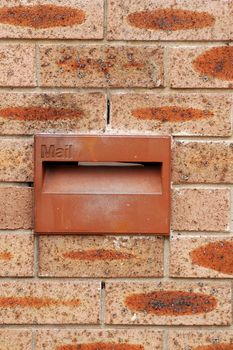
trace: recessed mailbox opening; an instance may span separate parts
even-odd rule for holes
[[[58,193],[103,194],[162,194],[162,183],[161,179],[162,173],[162,163],[150,163],[96,162],[67,162],[63,163],[57,162],[43,162],[44,166],[43,193]]]

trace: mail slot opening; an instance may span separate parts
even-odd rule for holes
[[[44,171],[43,188],[43,193],[59,193],[100,194],[162,194],[162,162],[154,163],[144,162],[142,163],[126,162],[43,162]]]

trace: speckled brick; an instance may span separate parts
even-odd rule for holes
[[[15,277],[24,276],[33,276],[33,260],[34,252],[33,235],[29,234],[19,233],[14,234],[12,233],[6,234],[1,232],[0,239],[0,276],[4,277],[11,276]]]
[[[185,189],[176,189],[173,191],[172,208],[172,226],[173,230],[182,231],[182,230],[193,231],[229,231],[230,211],[230,191],[227,189],[202,189],[189,188]]]
[[[32,87],[36,85],[35,78],[35,45],[31,44],[0,44],[0,86],[7,87],[11,86],[20,87]]]
[[[119,330],[94,330],[90,329],[86,330],[57,330],[38,330],[36,333],[36,350],[74,350],[80,348],[84,350],[90,349],[109,350],[115,349],[118,350],[162,350],[162,332],[157,330],[141,330],[137,329]]]
[[[139,283],[133,282],[108,282],[106,285],[106,324],[112,324],[175,325],[229,325],[231,321],[231,292],[230,283],[225,283],[217,282],[213,283],[183,282],[178,283],[170,282],[143,282]]]
[[[41,86],[85,87],[160,87],[163,83],[163,49],[158,46],[119,46],[87,45],[82,46],[74,45],[40,45],[40,82]]]
[[[0,282],[0,324],[87,324],[97,324],[99,321],[99,314],[100,284],[96,282],[30,282],[26,281],[22,282]]]
[[[33,155],[32,144],[33,142],[30,138],[30,140],[11,138],[4,138],[0,140],[0,181],[32,181],[33,175]]]
[[[229,329],[225,331],[220,331],[216,329],[211,331],[206,330],[204,331],[195,330],[191,331],[171,331],[169,334],[169,349],[172,350],[188,350],[186,349],[193,350],[231,350],[233,346],[233,331]]]
[[[233,143],[229,142],[204,142],[206,141],[198,142],[190,142],[180,141],[175,143],[173,151],[173,163],[172,170],[173,174],[172,178],[174,183],[233,183]]]
[[[0,93],[0,132],[3,134],[31,134],[43,132],[53,133],[86,132],[99,132],[104,129],[107,117],[106,97],[101,93],[48,93]]]
[[[0,332],[0,349],[3,350],[13,350],[11,349],[18,350],[31,350],[32,348],[32,331],[28,330],[10,329],[1,329]]]
[[[233,46],[228,46],[202,47],[196,46],[198,47],[190,47],[174,48],[170,49],[170,68],[169,68],[171,84],[172,88],[233,88],[233,67],[232,63],[233,51]]]
[[[211,278],[233,278],[233,237],[223,236],[214,237],[192,236],[182,236],[176,235],[171,239],[170,250],[170,277],[178,277]]]
[[[0,38],[29,38],[80,39],[101,39],[103,36],[103,0],[67,0],[63,1],[55,0],[50,0],[39,2],[36,0],[29,1],[7,0],[1,0],[0,15]]]
[[[79,277],[163,277],[163,239],[159,237],[147,237],[143,238],[125,237],[96,237],[74,236],[41,236],[39,240],[39,267],[41,276]]]
[[[28,187],[20,186],[12,186],[10,187],[0,187],[0,229],[28,229],[32,228],[32,208],[33,210],[32,201],[32,188]]]
[[[231,116],[232,100],[231,96],[224,94],[211,94],[189,93],[171,94],[145,93],[141,94],[135,93],[116,93],[111,95],[111,127],[115,132],[122,131],[137,133],[167,134],[178,135],[222,136],[231,136]]]
[[[220,0],[215,1],[201,0],[190,1],[180,0],[176,1],[172,0],[145,0],[111,0],[109,3],[109,9],[108,22],[109,26],[108,35],[108,39],[135,40],[227,40],[232,39],[233,33],[233,25],[230,19],[233,12],[232,1]]]

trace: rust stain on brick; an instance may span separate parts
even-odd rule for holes
[[[123,67],[127,69],[134,68],[138,68],[140,69],[145,67],[145,64],[143,63],[137,62],[133,61],[135,62],[130,62],[123,65]]]
[[[201,346],[196,347],[194,350],[233,350],[233,343],[221,343],[217,344],[213,344],[209,345]]]
[[[134,255],[132,254],[122,252],[113,250],[95,249],[89,249],[91,250],[79,251],[72,251],[63,253],[63,257],[68,259],[75,260],[86,260],[90,261],[97,260],[121,260],[130,259],[134,257]]]
[[[65,301],[53,299],[51,298],[44,298],[28,296],[24,296],[26,297],[0,297],[0,307],[3,308],[26,307],[40,309],[38,308],[57,306],[64,306],[73,307],[78,306],[80,305],[80,301],[78,299]]]
[[[76,59],[76,60],[71,57],[68,58],[66,57],[57,62],[58,65],[66,70],[79,70],[85,72],[95,71],[106,74],[110,74],[109,73],[111,69],[114,65],[114,60],[93,59],[91,58]]]
[[[12,254],[10,252],[4,251],[5,252],[1,252],[0,255],[0,260],[8,261],[12,259]]]
[[[177,316],[199,314],[206,313],[211,311],[215,309],[217,305],[217,301],[215,297],[208,295],[198,293],[179,291],[158,291],[149,293],[141,294],[133,294],[126,297],[125,302],[126,306],[133,311],[145,312],[156,315],[161,316]]]
[[[192,263],[200,266],[218,271],[223,273],[233,275],[233,242],[221,241],[216,242],[212,242],[203,246],[197,248],[193,250],[190,254]]]
[[[158,107],[138,108],[131,111],[132,116],[139,119],[148,120],[159,120],[163,122],[181,122],[192,121],[200,119],[207,119],[213,117],[214,115],[213,113],[207,110],[196,109],[192,108],[185,108],[174,106],[165,106],[163,107]]]
[[[85,13],[82,9],[77,9],[65,6],[47,5],[35,5],[31,6],[22,6],[8,7],[0,8],[0,23],[18,26],[27,27],[31,27],[35,29],[43,29],[57,27],[64,27],[76,25],[79,25],[85,22]]]
[[[77,109],[57,108],[47,107],[8,107],[10,108],[0,109],[0,116],[9,120],[26,120],[30,121],[39,120],[43,121],[50,120],[67,119],[71,119],[80,118],[84,116],[84,111]]]
[[[196,58],[193,62],[193,66],[196,71],[203,75],[205,75],[208,77],[213,77],[222,80],[230,81],[233,80],[233,46],[226,46],[224,47],[215,47],[208,50]]]
[[[128,23],[132,26],[141,29],[159,30],[168,31],[174,31],[192,29],[200,29],[213,26],[215,22],[214,16],[206,12],[200,12],[178,9],[160,9],[156,10],[136,12],[129,14],[127,18]]]
[[[144,346],[135,344],[119,343],[111,343],[98,342],[94,343],[73,344],[64,345],[56,347],[56,350],[144,350]]]

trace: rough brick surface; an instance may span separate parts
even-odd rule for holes
[[[33,235],[20,233],[15,234],[11,233],[9,234],[1,233],[0,238],[0,276],[4,277],[9,276],[33,276],[34,249],[33,240]]]
[[[2,86],[31,87],[35,86],[35,45],[31,44],[0,44],[0,86]]]
[[[52,0],[40,2],[34,0],[29,2],[13,0],[1,0],[0,15],[0,38],[43,38],[92,39],[99,39],[103,37],[103,0],[64,0],[66,1]]]
[[[170,50],[170,68],[171,86],[174,88],[233,88],[233,69],[232,64],[233,50],[233,46],[227,46],[201,47],[197,46],[197,47],[174,48]]]
[[[21,187],[14,186],[10,187],[0,187],[0,229],[28,229],[32,228],[32,189],[28,187]]]
[[[212,95],[208,94],[181,93],[177,94],[145,93],[116,93],[111,95],[111,128],[115,131],[119,132],[119,130],[136,133],[150,133],[157,134],[159,133],[177,135],[181,136],[186,135],[217,136],[226,136],[231,135],[231,117],[232,99],[229,95],[219,94]]]
[[[112,350],[110,349],[125,350],[162,350],[162,332],[154,330],[136,330],[129,329],[127,330],[55,330],[39,330],[36,334],[36,350],[72,350],[80,348],[87,349]]]
[[[119,282],[109,282],[106,286],[106,322],[109,324],[143,324],[166,325],[226,325],[230,323],[231,319],[231,295],[229,283],[202,283],[192,282],[186,283],[182,282],[176,283],[147,282],[143,283],[137,283],[129,282],[123,284]]]
[[[172,208],[172,226],[173,230],[182,231],[182,230],[193,231],[229,231],[230,211],[230,193],[228,189],[197,189],[193,188],[191,189],[177,189],[173,191]]]
[[[196,0],[193,2],[182,0],[175,1],[171,0],[144,0],[110,0],[109,3],[109,11],[108,22],[109,26],[108,35],[108,39],[135,40],[223,40],[232,39],[233,35],[233,27],[230,18],[233,12],[232,2],[223,0],[212,1],[204,0]]]
[[[32,134],[42,132],[52,133],[55,132],[63,133],[72,132],[98,132],[103,130],[105,126],[106,116],[106,99],[104,94],[100,93],[23,93],[2,93],[0,96],[0,132],[3,134]]]
[[[233,183],[233,143],[220,141],[221,142],[208,142],[203,141],[199,142],[176,142],[173,152],[173,183]]]
[[[30,138],[30,140],[10,138],[5,138],[0,140],[0,181],[32,181],[33,175],[33,148],[33,142]]]
[[[70,236],[63,237],[61,236],[41,236],[39,243],[39,263],[41,276],[59,276],[63,277],[67,276],[88,277],[159,277],[163,276],[163,239],[159,237],[133,238],[135,237],[100,237]]]
[[[70,46],[66,45],[40,45],[40,76],[41,86],[86,87],[157,87],[163,85],[163,49],[157,46],[114,46],[92,45],[80,46],[74,45]]]
[[[200,331],[194,330],[196,331],[188,331],[184,332],[180,331],[174,331],[170,332],[169,337],[169,349],[176,350],[184,350],[188,349],[193,350],[231,350],[233,345],[233,330],[219,331]]]
[[[23,282],[9,282],[0,282],[0,324],[67,324],[87,324],[85,323],[95,324],[99,322],[99,304],[100,284],[96,282],[91,283],[85,282]]]
[[[31,350],[32,348],[32,333],[30,330],[26,330],[6,329],[1,329],[0,332],[0,346],[1,350],[13,350],[11,349],[18,350]]]
[[[184,236],[177,236],[177,235],[171,238],[170,253],[170,277],[179,277],[212,278],[233,278],[233,238],[228,236],[209,237],[197,236],[190,237]]]

